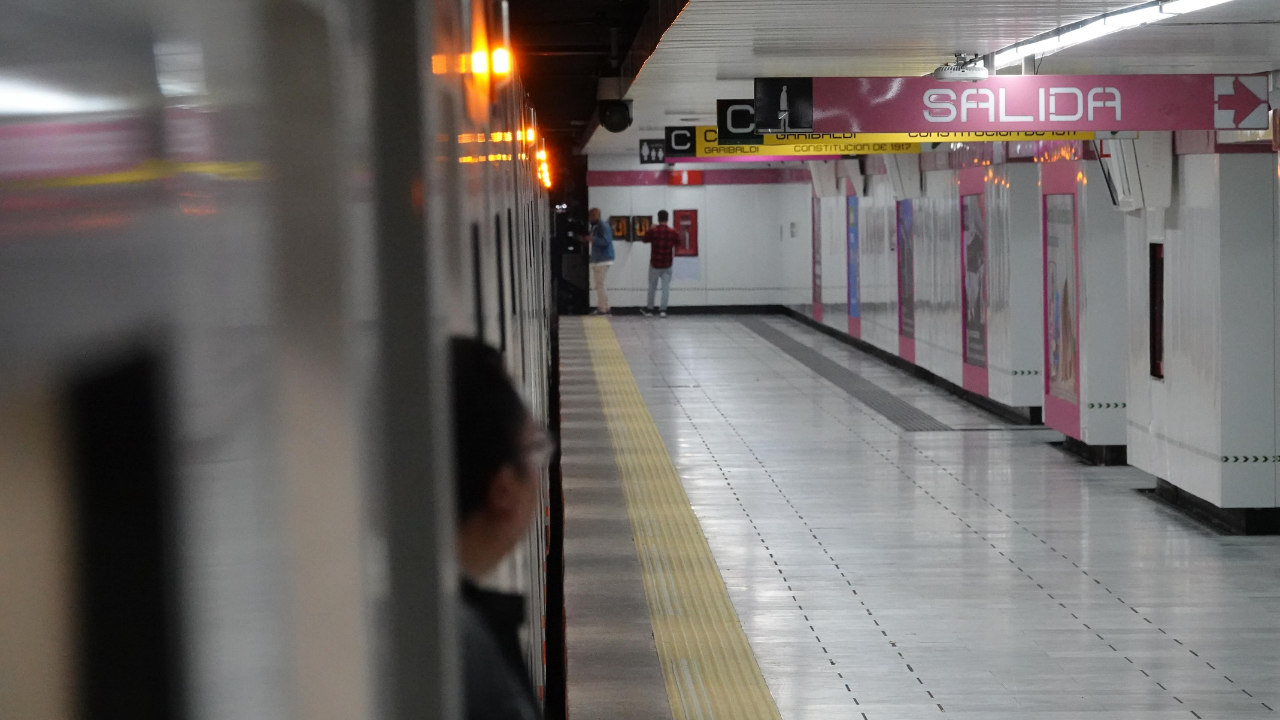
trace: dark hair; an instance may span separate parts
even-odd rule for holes
[[[490,346],[472,338],[454,337],[450,343],[452,374],[452,398],[454,429],[456,504],[459,518],[464,518],[485,505],[488,489],[494,477],[503,466],[522,462],[521,432],[530,415],[505,369],[501,355]]]
[[[657,217],[659,222],[666,222],[670,216],[666,210],[658,210]]]

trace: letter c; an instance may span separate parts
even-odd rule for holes
[[[680,151],[685,151],[692,148],[692,132],[682,129],[671,132],[671,146],[673,150]]]
[[[726,111],[726,129],[734,133],[751,133],[755,131],[754,112],[754,106],[738,104],[729,106]],[[740,115],[747,112],[750,120],[744,125],[739,125],[735,124],[735,114]]]

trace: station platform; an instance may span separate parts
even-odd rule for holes
[[[1142,494],[1156,479],[1132,467],[1089,467],[1055,445],[1063,436],[1041,427],[1014,425],[783,316],[561,319],[561,371],[569,710],[575,720],[598,718],[751,718],[883,720],[932,717],[1137,719],[1274,717],[1280,706],[1280,538],[1222,536]]]

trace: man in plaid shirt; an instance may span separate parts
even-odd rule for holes
[[[648,282],[647,306],[641,309],[642,314],[649,316],[653,314],[655,295],[660,280],[662,284],[662,295],[659,316],[666,318],[670,289],[674,249],[680,240],[678,233],[667,225],[669,215],[666,210],[660,210],[657,214],[658,224],[650,229],[641,240],[651,245],[650,264]]]

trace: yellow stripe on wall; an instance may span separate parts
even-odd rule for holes
[[[773,720],[781,718],[734,609],[707,542],[660,435],[650,415],[607,319],[587,318],[583,323],[626,500],[628,513],[641,565],[657,650],[675,720]]]

